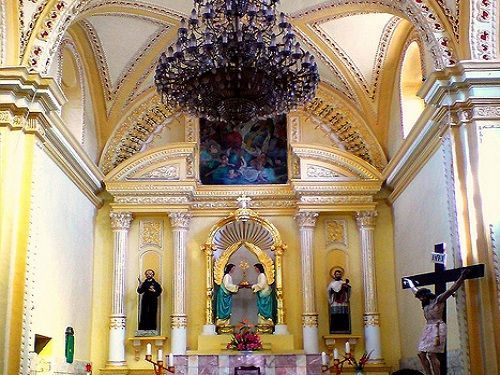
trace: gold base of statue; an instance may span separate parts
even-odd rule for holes
[[[300,354],[304,351],[294,349],[294,335],[285,335],[261,334],[261,340],[264,350],[261,354]],[[226,348],[232,337],[232,331],[231,334],[207,335],[198,335],[198,350],[191,352],[198,354],[212,354],[216,355],[228,352]]]

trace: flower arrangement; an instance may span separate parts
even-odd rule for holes
[[[370,357],[371,353],[372,352],[368,353],[365,352],[358,361],[352,356],[348,357],[347,359],[350,364],[354,367],[356,371],[360,371],[364,368]]]
[[[260,337],[256,332],[254,325],[250,324],[247,320],[244,320],[236,327],[238,331],[232,336],[231,341],[227,344],[226,348],[231,350],[246,351],[253,351],[262,349],[262,343]]]

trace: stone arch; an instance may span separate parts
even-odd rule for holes
[[[85,140],[86,124],[84,113],[86,99],[85,90],[85,82],[82,64],[80,56],[73,42],[66,38],[61,44],[59,50],[60,59],[59,64],[59,83],[68,101],[61,107],[61,116],[65,122],[67,128],[79,143],[83,145]]]
[[[336,140],[336,145],[366,161],[381,171],[387,164],[387,160],[383,150],[373,133],[356,108],[338,96],[334,90],[322,83],[315,99],[305,106],[302,110],[313,119],[330,138]],[[119,164],[134,155],[142,151],[144,145],[154,132],[158,131],[170,121],[174,115],[170,110],[165,107],[157,96],[148,97],[140,102],[132,112],[127,115],[123,121],[115,130],[105,146],[103,154],[99,164],[105,174],[107,173]],[[290,143],[299,141],[290,139]],[[185,141],[192,141],[195,139],[188,139]]]
[[[293,14],[292,16],[297,19],[300,24],[309,24],[323,21],[333,14],[328,9],[335,9],[335,13],[350,12],[356,10],[357,5],[363,7],[363,11],[370,12],[387,12],[408,19],[414,26],[424,43],[431,56],[435,70],[441,70],[448,66],[454,65],[458,59],[455,50],[456,38],[454,34],[448,32],[448,28],[453,30],[449,23],[449,20],[445,18],[444,22],[439,17],[438,7],[433,1],[419,0],[404,0],[400,1],[384,0],[331,0]]]
[[[333,0],[291,15],[295,17],[304,16],[326,8],[343,5],[356,6],[373,6],[385,10],[390,10],[410,20],[416,27],[429,47],[437,70],[455,64],[456,58],[452,46],[454,42],[454,38],[450,36],[446,28],[442,23],[434,9],[435,3],[423,0],[405,0],[395,2],[391,0]],[[74,1],[68,5],[65,1],[53,1],[48,4],[49,9],[37,22],[35,29],[28,43],[28,47],[22,61],[27,64],[32,71],[46,72],[49,62],[68,27],[85,7],[78,1]]]
[[[470,6],[469,19],[469,41],[470,54],[473,59],[484,60],[491,60],[499,57],[498,52],[500,48],[498,36],[498,19],[500,16],[500,7],[495,6],[496,0],[490,0],[486,1],[482,0],[473,0],[469,2]]]

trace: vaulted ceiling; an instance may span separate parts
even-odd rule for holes
[[[459,0],[406,1],[316,0],[283,0],[279,7],[290,17],[302,45],[317,56],[322,89],[328,91],[331,104],[344,115],[350,114],[350,121],[366,128],[363,132],[372,134],[381,153],[387,152],[388,115],[393,91],[399,81],[399,68],[404,50],[411,41],[417,41],[422,51],[423,74],[452,62],[452,49],[447,44],[439,50],[433,50],[438,33],[449,30],[447,38],[458,38]],[[70,41],[79,53],[90,79],[92,100],[104,102],[92,107],[99,112],[96,116],[99,149],[105,154],[105,148],[125,121],[125,117],[154,96],[153,74],[159,54],[175,41],[176,31],[180,18],[189,15],[193,5],[189,0],[91,0],[80,2],[74,9],[75,16],[64,37]],[[36,1],[26,2],[24,15],[25,34],[29,33],[29,19],[37,12]],[[435,55],[437,51],[450,58],[448,62]],[[427,23],[416,28],[415,23],[425,19]],[[380,161],[378,168],[383,168],[387,161]],[[434,21],[434,29],[429,29]]]

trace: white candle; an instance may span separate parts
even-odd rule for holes
[[[335,347],[334,352],[334,359],[337,360],[339,359],[338,351]]]
[[[347,341],[345,344],[345,350],[346,354],[350,353],[350,343]]]
[[[152,345],[149,343],[147,343],[146,348],[146,355],[152,355]]]
[[[322,365],[327,366],[328,364],[328,357],[326,353],[322,351],[321,356]]]
[[[162,349],[158,349],[158,361],[163,361],[163,353]]]
[[[174,365],[174,358],[173,353],[170,353],[168,357],[168,365],[169,367],[173,367]]]

